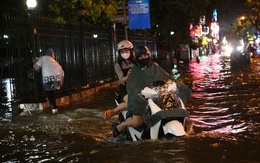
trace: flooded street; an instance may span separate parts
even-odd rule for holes
[[[189,134],[185,137],[154,141],[150,140],[135,142],[115,142],[112,138],[111,123],[116,120],[116,116],[108,121],[104,120],[103,113],[106,109],[115,108],[114,97],[115,88],[108,88],[101,91],[97,94],[87,99],[83,99],[82,103],[75,104],[72,108],[60,108],[60,113],[57,115],[51,115],[48,111],[41,113],[35,113],[31,116],[20,116],[11,121],[2,119],[0,126],[1,130],[0,137],[1,162],[152,162],[156,163],[167,162],[176,162],[195,163],[210,162],[214,163],[227,162],[241,162],[245,163],[254,162],[260,162],[259,154],[260,150],[260,64],[260,57],[252,58],[252,64],[248,66],[244,65],[240,65],[235,67],[230,65],[230,60],[220,55],[213,55],[201,58],[200,64],[193,60],[189,65],[181,64],[179,68],[173,71],[174,76],[179,80],[181,80],[192,89],[192,96],[189,100],[186,107],[190,115],[190,124]]]

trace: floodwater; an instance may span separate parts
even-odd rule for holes
[[[111,123],[117,119],[115,117],[107,121],[103,119],[103,111],[115,106],[113,99],[116,88],[108,88],[101,91],[97,94],[87,99],[82,99],[82,103],[75,104],[72,108],[60,108],[60,113],[57,115],[52,115],[47,111],[40,113],[34,112],[30,115],[20,116],[11,121],[2,119],[0,126],[1,130],[0,137],[1,162],[117,162],[148,162],[161,163],[168,162],[201,163],[205,162],[218,163],[226,162],[230,163],[237,162],[247,163],[256,162],[260,162],[260,133],[259,129],[260,125],[260,111],[259,107],[260,103],[260,57],[252,58],[252,62],[250,66],[240,65],[235,67],[231,66],[229,59],[217,54],[201,58],[200,63],[193,61],[188,65],[181,64],[179,68],[172,71],[175,77],[187,84],[193,91],[192,96],[188,102],[186,108],[190,114],[190,118],[189,122],[190,126],[187,136],[164,140],[149,140],[134,142],[117,142],[112,139],[112,133],[110,129]]]

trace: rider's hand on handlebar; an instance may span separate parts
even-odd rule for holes
[[[168,89],[166,90],[174,92],[177,90],[177,86],[175,82],[170,83],[168,85]]]
[[[146,99],[150,98],[154,98],[158,96],[158,93],[154,90],[148,87],[145,87],[141,92],[141,94],[145,96]]]

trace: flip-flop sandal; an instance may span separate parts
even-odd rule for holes
[[[107,120],[113,116],[114,115],[116,114],[111,110],[113,109],[110,109],[104,112],[104,118]]]
[[[113,129],[113,137],[115,138],[123,132],[119,132],[117,128],[116,127],[114,131]]]
[[[113,132],[113,137],[115,138],[123,132],[119,132],[117,128],[117,126],[120,124],[116,122],[113,122],[111,128]]]

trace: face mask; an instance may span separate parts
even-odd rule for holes
[[[130,53],[122,53],[121,56],[122,58],[127,59],[130,57]]]
[[[146,67],[144,66],[149,66],[150,62],[150,57],[142,59],[139,60],[138,58],[137,62],[143,66]]]

